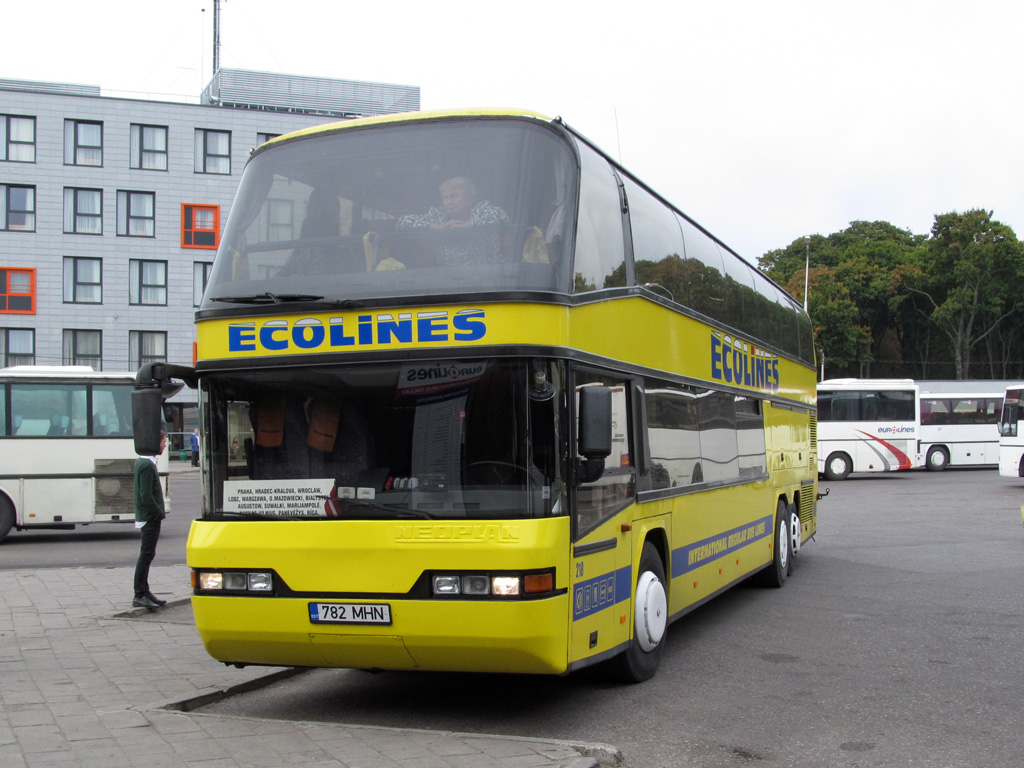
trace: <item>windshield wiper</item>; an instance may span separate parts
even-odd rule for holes
[[[279,304],[297,302],[314,302],[341,309],[358,309],[363,307],[362,303],[354,300],[346,299],[325,299],[323,295],[307,294],[277,294],[267,293],[244,296],[234,296],[212,297],[209,301],[238,304]]]
[[[266,514],[247,512],[239,512],[228,510],[222,510],[219,515],[226,517],[265,521],[270,520],[322,520],[326,518],[321,516],[290,514]]]
[[[311,294],[278,294],[267,292],[261,294],[257,294],[246,296],[234,296],[212,297],[211,301],[229,303],[275,304],[295,302],[318,301],[324,299],[324,296]]]

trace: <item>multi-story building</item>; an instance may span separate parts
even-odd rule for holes
[[[339,119],[419,109],[419,87],[292,76],[239,70],[219,70],[196,104],[103,96],[99,87],[0,80],[0,367],[21,364],[82,364],[98,370],[134,370],[149,361],[192,362],[195,316],[244,163],[253,149],[275,135]],[[187,391],[176,397],[178,429],[190,429],[188,409],[196,397]]]

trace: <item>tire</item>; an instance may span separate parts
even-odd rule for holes
[[[842,452],[836,452],[829,455],[825,463],[824,476],[831,481],[843,480],[847,478],[851,471],[852,467],[852,463],[848,455]]]
[[[0,494],[0,542],[7,536],[14,526],[14,511],[13,504],[5,497]]]
[[[785,504],[781,499],[778,503],[775,519],[772,562],[758,574],[760,584],[765,587],[780,588],[784,585],[791,570],[792,564],[791,525],[791,515]]]
[[[949,465],[949,457],[945,448],[934,446],[928,450],[926,458],[926,466],[929,471],[942,471]]]
[[[612,670],[616,678],[624,682],[639,683],[651,678],[657,670],[665,643],[668,619],[668,606],[664,564],[655,545],[648,540],[643,546],[634,594],[634,632],[626,649],[612,660]]]
[[[790,532],[790,558],[789,573],[792,574],[796,558],[802,546],[802,529],[799,514],[795,503],[787,508]]]

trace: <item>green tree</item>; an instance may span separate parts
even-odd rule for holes
[[[785,248],[768,252],[759,261],[760,266],[799,300],[803,300],[805,265],[810,262],[809,311],[826,359],[838,363],[841,373],[866,376],[872,374],[871,365],[876,360],[901,362],[904,337],[901,306],[907,295],[902,288],[910,254],[922,244],[924,238],[885,222],[854,221],[845,229],[827,236],[815,235],[797,239]]]
[[[1005,321],[1015,322],[1024,306],[1020,285],[1024,272],[1024,254],[1011,228],[993,219],[990,211],[976,209],[961,213],[953,212],[936,216],[926,248],[919,252],[915,270],[909,273],[905,285],[914,297],[913,304],[949,341],[954,360],[956,379],[968,378],[973,351],[984,340],[997,336]]]

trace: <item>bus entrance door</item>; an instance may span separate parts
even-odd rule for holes
[[[632,570],[630,560],[631,534],[621,530],[621,526],[610,521],[600,526],[574,545],[572,566],[573,580],[570,653],[570,664],[611,651],[629,639]]]

